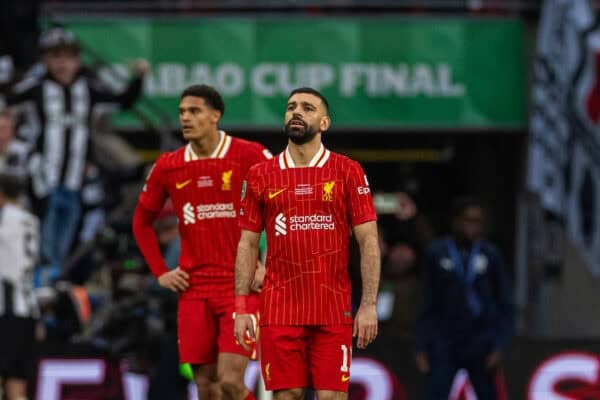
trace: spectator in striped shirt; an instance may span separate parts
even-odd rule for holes
[[[24,80],[15,86],[6,97],[6,104],[25,121],[18,132],[28,146],[33,210],[42,220],[42,260],[53,268],[60,268],[73,243],[82,210],[80,195],[86,164],[90,149],[90,137],[95,119],[103,113],[117,109],[131,107],[141,94],[143,77],[150,68],[146,60],[138,60],[133,69],[134,78],[123,93],[117,94],[97,79],[81,62],[81,45],[72,33],[60,28],[54,28],[41,35],[40,44],[45,71]]]
[[[17,200],[23,186],[22,179],[16,176],[2,173],[0,177],[0,258],[2,262],[0,266],[0,329],[2,340],[0,340],[0,379],[4,384],[5,399],[14,400],[22,400],[27,398],[26,378],[29,371],[35,334],[36,319],[39,315],[31,289],[31,273],[39,252],[39,220],[19,205]]]

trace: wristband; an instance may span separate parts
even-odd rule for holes
[[[245,314],[249,314],[248,310],[247,301],[249,297],[249,295],[239,295],[235,297],[235,313],[238,315]]]

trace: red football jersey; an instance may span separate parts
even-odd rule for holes
[[[243,229],[259,232],[266,230],[268,246],[266,265],[266,275],[261,296],[261,325],[303,325],[352,324],[351,303],[351,288],[348,271],[350,227],[377,219],[366,175],[358,163],[342,155],[333,153],[322,146],[306,168],[296,168],[287,149],[272,160],[258,164],[250,169],[242,196],[240,225]]]
[[[242,181],[251,166],[258,162],[271,158],[270,153],[260,144],[232,137],[220,130],[220,142],[210,158],[199,159],[190,144],[160,156],[149,174],[139,200],[145,207],[155,211],[161,210],[166,199],[170,198],[179,221],[179,231],[181,239],[181,252],[179,260],[179,266],[190,273],[190,290],[186,291],[186,295],[201,297],[234,295],[234,276],[235,256],[241,232],[238,223],[238,214]]]

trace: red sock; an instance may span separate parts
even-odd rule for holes
[[[256,400],[256,399],[253,393],[252,392],[248,392],[250,393],[243,399],[246,400]]]

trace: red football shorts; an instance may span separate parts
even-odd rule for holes
[[[316,390],[330,390],[344,392],[348,392],[352,349],[352,325],[325,325],[321,326],[261,326],[260,355],[262,372],[265,385],[267,390],[274,390],[311,387]]]
[[[178,342],[180,363],[203,364],[215,363],[219,353],[229,353],[238,354],[250,358],[256,354],[256,348],[249,352],[243,349],[236,341],[234,334],[234,296],[217,298],[195,298],[189,299],[180,297],[178,305]],[[257,315],[259,300],[259,294],[252,294],[247,305]]]

